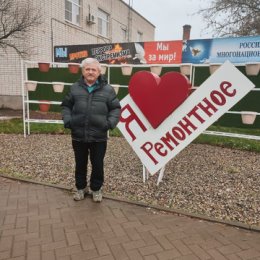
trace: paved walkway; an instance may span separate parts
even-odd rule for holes
[[[250,259],[260,260],[260,233],[191,218],[156,211],[143,207],[106,199],[101,204],[95,203],[89,198],[79,202],[73,202],[71,195],[67,191],[56,188],[34,184],[21,182],[0,177],[0,259],[17,260],[82,260],[87,259],[104,260],[145,259],[149,260],[162,259],[190,260],[213,259],[221,260]]]

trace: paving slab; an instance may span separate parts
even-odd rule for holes
[[[247,259],[260,260],[260,232],[254,231],[166,212],[110,199],[103,199],[102,203],[94,203],[89,196],[84,201],[74,202],[69,191],[58,188],[19,181],[0,177],[0,259],[17,260],[73,260],[84,259],[107,260],[114,259],[118,260],[131,259],[135,260],[142,259],[173,259],[180,260],[213,259],[224,260]]]

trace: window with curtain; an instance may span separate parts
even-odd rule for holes
[[[100,9],[98,9],[98,34],[104,37],[108,38],[109,36],[109,14]]]
[[[80,0],[65,0],[65,20],[70,22],[76,25],[80,25]]]

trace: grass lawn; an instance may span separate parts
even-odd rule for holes
[[[202,134],[192,142],[198,143],[214,145],[239,149],[257,152],[260,152],[260,141],[241,138],[219,136]],[[35,123],[31,123],[30,128],[31,134],[68,134],[71,132],[64,128],[62,124],[53,124]],[[9,134],[23,134],[23,123],[22,119],[13,119],[9,120],[0,120],[0,133]],[[231,133],[244,134],[249,135],[260,136],[260,129],[249,129],[229,127],[211,126],[206,130],[213,131]],[[120,132],[117,128],[110,132],[110,136],[121,136]]]

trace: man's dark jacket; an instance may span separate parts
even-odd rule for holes
[[[72,139],[85,142],[99,142],[107,140],[107,131],[116,127],[120,116],[120,104],[115,92],[111,85],[107,84],[106,80],[103,76],[99,76],[98,80],[98,84],[93,91],[89,93],[82,77],[70,87],[70,90],[61,104],[62,108],[62,117],[65,128],[70,128],[71,130]]]

